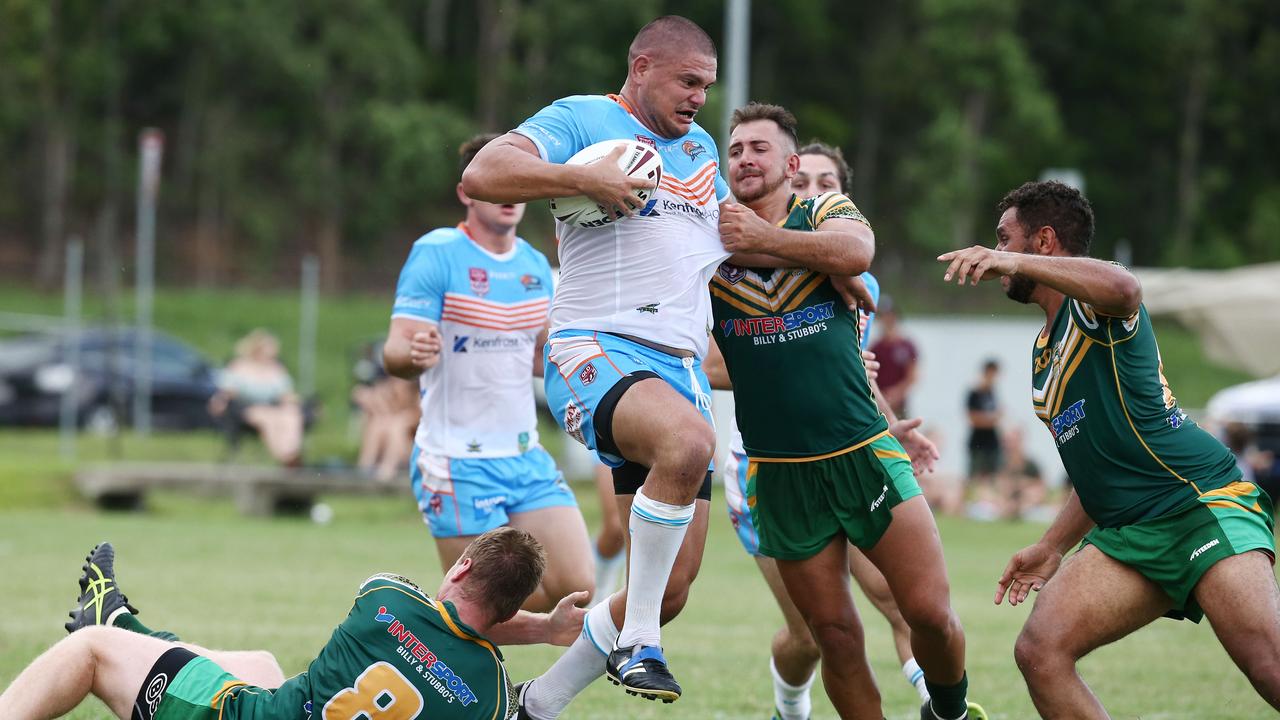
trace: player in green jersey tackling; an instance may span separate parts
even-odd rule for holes
[[[782,581],[821,650],[824,688],[842,718],[883,718],[880,698],[864,650],[862,631],[847,583],[848,543],[858,546],[882,573],[911,631],[911,643],[932,698],[920,709],[923,719],[986,718],[979,707],[968,705],[964,633],[949,601],[949,585],[935,523],[912,473],[911,461],[876,405],[858,348],[858,316],[845,305],[827,276],[865,272],[874,252],[874,235],[860,210],[842,193],[825,193],[801,201],[789,190],[799,166],[794,117],[782,107],[753,103],[733,113],[728,180],[738,202],[723,205],[720,228],[724,246],[735,256],[721,267],[711,285],[715,336],[734,390],[736,413],[748,458],[748,502],[759,537],[759,553],[775,559]]]
[[[153,632],[141,624],[115,582],[113,547],[107,542],[94,548],[85,566],[80,604],[67,628],[74,632],[31,663],[0,696],[0,717],[30,720],[58,717],[75,708],[89,693],[99,697],[121,720],[301,720],[408,720],[412,718],[505,720],[515,712],[512,691],[495,642],[569,644],[580,631],[583,612],[572,604],[587,599],[584,591],[566,597],[550,615],[519,611],[520,606],[539,585],[547,559],[540,545],[526,532],[505,526],[478,536],[448,571],[434,599],[406,579],[390,574],[375,575],[361,584],[350,612],[305,672],[285,680],[273,657],[264,652],[223,652],[175,642],[172,634]]]
[[[1106,711],[1077,673],[1075,663],[1094,649],[1119,639],[1163,616],[1196,621],[1206,615],[1223,646],[1267,703],[1280,710],[1280,594],[1273,574],[1274,546],[1271,499],[1260,488],[1243,480],[1230,452],[1186,415],[1168,388],[1138,280],[1122,266],[1087,257],[1094,230],[1093,209],[1077,190],[1056,182],[1025,183],[1000,201],[996,249],[977,246],[939,256],[948,265],[943,278],[961,283],[999,279],[1011,300],[1041,306],[1047,321],[1033,348],[1033,405],[1053,436],[1075,489],[1063,510],[1039,542],[1014,554],[998,583],[994,602],[1021,603],[1033,589],[1040,594],[1015,646],[1015,657],[1039,713],[1045,718],[1107,718]],[[1080,550],[1063,562],[1064,553],[1083,540]]]

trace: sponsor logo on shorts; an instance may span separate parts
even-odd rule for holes
[[[1079,431],[1078,424],[1085,419],[1085,399],[1080,399],[1073,403],[1050,421],[1050,428],[1059,445],[1063,445],[1077,435]]]
[[[543,289],[543,285],[542,280],[537,276],[529,274],[525,274],[521,276],[520,281],[526,292],[530,292]]]
[[[144,696],[144,700],[147,705],[146,709],[147,713],[146,717],[148,720],[154,716],[163,697],[169,681],[168,675],[164,673],[159,673],[152,678],[148,684]]]
[[[443,499],[441,495],[437,494],[433,494],[428,503],[428,510],[433,514],[439,516],[443,511]]]
[[[480,520],[493,513],[494,509],[506,503],[509,498],[504,494],[473,498],[474,519]]]
[[[566,404],[564,418],[564,426],[567,433],[579,442],[585,445],[585,439],[581,429],[582,423],[584,419],[584,413],[575,403],[571,402]]]
[[[381,606],[374,618],[376,622],[389,624],[387,631],[400,645],[396,652],[425,679],[449,702],[459,701],[464,707],[477,701],[477,697],[463,679],[450,668],[404,624],[387,611],[387,607]]]
[[[882,487],[882,493],[870,504],[869,510],[873,512],[884,502],[887,496],[888,488],[887,484]]]
[[[598,375],[598,372],[592,363],[588,363],[583,367],[578,376],[579,380],[582,385],[589,385],[595,381]]]
[[[472,267],[468,269],[471,291],[478,296],[483,296],[487,294],[490,288],[488,273],[484,268]]]
[[[1189,557],[1189,562],[1193,561],[1205,552],[1214,547],[1220,544],[1220,540],[1216,538],[1196,549]]]

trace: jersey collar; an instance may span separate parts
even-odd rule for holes
[[[495,253],[485,248],[478,243],[471,234],[465,222],[459,222],[456,228],[463,233],[473,246],[475,248],[495,261],[508,261],[515,257],[520,239],[518,235],[511,249],[504,253]]]

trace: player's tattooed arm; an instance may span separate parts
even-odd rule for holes
[[[1026,600],[1030,592],[1040,590],[1057,571],[1066,552],[1079,543],[1094,524],[1085,511],[1073,490],[1060,513],[1040,541],[1015,553],[998,581],[994,601],[998,605],[1007,595],[1010,605],[1016,605]]]
[[[492,627],[488,633],[488,638],[498,645],[545,644],[570,646],[581,632],[587,610],[577,605],[587,601],[589,594],[585,591],[579,591],[563,597],[550,613],[534,613],[521,610],[510,620]]]

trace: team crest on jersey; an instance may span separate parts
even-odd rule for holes
[[[520,281],[526,292],[531,292],[540,290],[544,287],[541,279],[534,275],[528,274],[521,275]]]
[[[581,429],[582,424],[584,417],[583,411],[574,402],[570,402],[565,406],[564,422],[564,426],[567,433],[579,442],[585,445],[585,439]]]
[[[747,272],[745,268],[726,262],[721,264],[717,271],[720,277],[730,284],[736,284],[744,278]]]
[[[707,153],[705,147],[698,142],[691,140],[686,140],[682,145],[682,150],[689,156],[691,160],[696,160],[699,155]]]
[[[483,296],[487,294],[490,288],[488,274],[484,268],[472,267],[469,270],[469,275],[470,285],[472,292],[479,296]]]
[[[598,372],[592,363],[589,363],[583,367],[579,374],[579,379],[582,385],[589,385],[594,382],[598,375]]]
[[[1180,428],[1188,418],[1186,411],[1179,409],[1166,418],[1169,425],[1175,430]]]
[[[646,135],[640,134],[635,134],[635,139],[639,142],[647,145],[652,148],[656,149],[656,142],[653,138]]]

